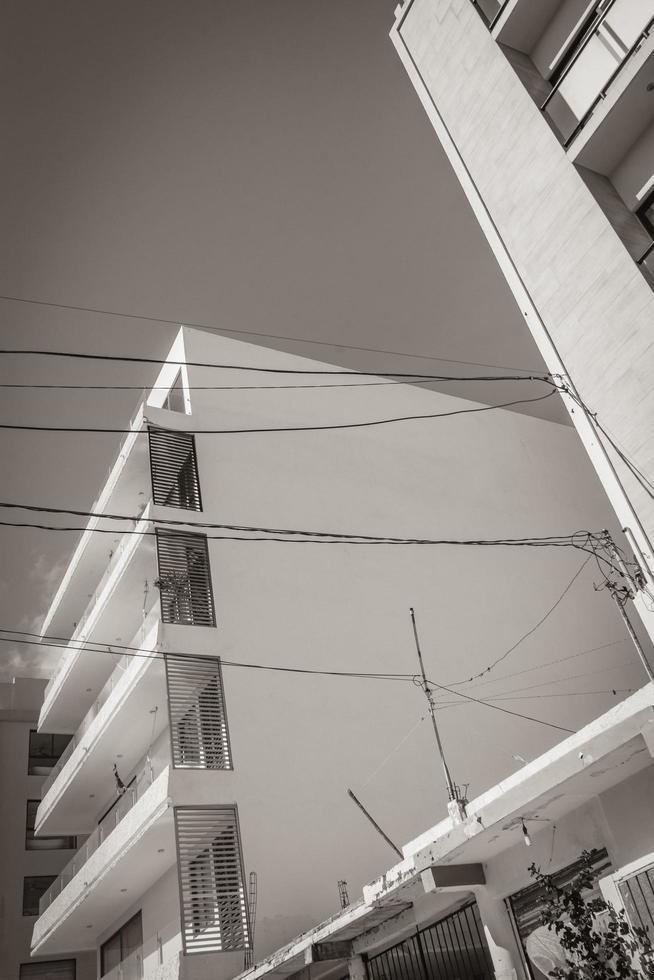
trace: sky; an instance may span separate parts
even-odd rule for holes
[[[11,0],[4,5],[0,95],[7,132],[0,155],[0,190],[3,218],[0,295],[124,313],[123,318],[0,299],[3,346],[165,356],[178,322],[209,324],[241,337],[361,370],[475,373],[477,366],[542,371],[542,361],[388,38],[396,0],[238,0],[127,2]],[[96,496],[116,451],[118,436],[54,438],[41,433],[4,432],[3,500],[88,506]],[[4,570],[0,587],[0,622],[21,629],[37,629],[74,544],[68,537],[43,532],[3,529]],[[123,426],[137,403],[139,393],[3,390],[2,418],[18,422]],[[155,366],[97,365],[5,355],[0,361],[0,381],[18,383],[116,383],[148,386],[156,372]],[[7,649],[3,674],[48,671],[53,661],[41,652]],[[492,400],[468,384],[455,393]]]

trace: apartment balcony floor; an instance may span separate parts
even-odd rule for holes
[[[116,920],[174,864],[176,851],[170,777],[170,768],[165,768],[127,810],[120,821],[100,843],[91,836],[73,861],[70,880],[65,870],[41,901],[42,911],[34,926],[31,954],[42,956],[94,949],[108,922]]]
[[[138,533],[124,535],[118,549],[112,557],[97,591],[90,599],[88,606],[72,637],[73,644],[64,652],[56,671],[46,690],[39,721],[39,730],[73,734],[114,668],[116,657],[110,653],[98,653],[80,649],[79,645],[85,642],[126,644],[138,646],[142,640],[141,631],[144,619],[158,603],[159,595],[154,583],[157,577],[156,548],[154,538],[148,534],[151,525],[147,510],[135,529]]]
[[[128,655],[119,661],[107,683],[73,738],[72,747],[44,784],[42,800],[37,813],[36,835],[51,835],[60,832],[57,828],[68,828],[67,833],[83,834],[91,831],[95,823],[99,803],[113,791],[112,765],[116,760],[123,777],[132,772],[146,752],[148,744],[153,743],[167,723],[167,705],[164,662],[161,658],[133,657]],[[157,649],[160,623],[153,616],[153,622],[143,646],[147,652]]]

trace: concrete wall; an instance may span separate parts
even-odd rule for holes
[[[654,446],[649,436],[654,424],[654,394],[649,380],[654,369],[651,327],[654,316],[654,294],[502,53],[467,0],[413,0],[405,9],[399,32],[393,34],[398,50],[463,182],[472,205],[525,312],[525,320],[549,362],[548,345],[551,340],[584,399],[626,451],[646,473],[654,473]],[[654,531],[654,502],[614,457],[610,456],[650,540]]]
[[[573,429],[504,411],[356,430],[196,436],[204,521],[406,536],[488,537],[604,525],[610,515]],[[259,877],[256,953],[258,958],[337,909],[337,879],[346,878],[352,895],[385,867],[392,854],[345,795],[348,785],[359,791],[390,835],[398,841],[409,839],[444,812],[444,793],[428,730],[423,727],[368,786],[366,780],[417,721],[425,705],[414,685],[252,672],[224,666],[224,679],[235,772],[226,774],[215,801],[238,803],[246,872],[256,870]],[[221,655],[226,660],[341,670],[414,672],[416,659],[407,608],[417,608],[428,671],[447,683],[486,659],[486,650],[508,646],[518,624],[533,622],[584,557],[551,552],[342,546],[209,541],[218,626],[216,630],[168,626],[164,632],[167,648]],[[470,408],[472,404],[410,386],[376,388],[192,392],[192,428],[248,428],[322,424]],[[510,750],[489,739],[488,754],[471,752],[469,740],[497,732],[500,742],[522,752],[556,741],[557,733],[521,722],[519,736],[513,724],[463,708],[443,714],[444,731],[455,772],[481,789],[511,768]],[[191,329],[185,333],[187,359],[307,370],[311,363]],[[611,606],[595,593],[588,579],[557,623],[573,649],[593,637],[601,644],[616,625]],[[281,384],[325,379],[189,369],[191,387],[205,385]],[[578,726],[574,710],[554,701],[542,715]],[[553,634],[544,634],[532,650],[534,659],[551,659]]]
[[[28,775],[29,730],[36,727],[44,684],[41,680],[20,680],[14,685],[0,685],[0,827],[0,864],[2,871],[0,878],[0,980],[17,980],[20,964],[30,962],[30,941],[35,918],[22,915],[23,883],[25,876],[56,875],[73,854],[66,850],[42,850],[26,851],[25,845],[26,803],[28,799],[39,799],[44,776]],[[95,965],[92,958],[81,954],[77,959],[77,980],[92,980],[95,976]]]

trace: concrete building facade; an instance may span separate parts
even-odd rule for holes
[[[34,678],[17,678],[12,682],[0,683],[0,824],[3,829],[0,856],[0,980],[94,980],[95,964],[92,957],[71,951],[64,957],[30,957],[30,949],[33,926],[38,914],[39,897],[57,877],[78,846],[76,837],[67,835],[37,838],[34,833],[37,806],[41,798],[43,784],[65,749],[68,736],[36,731],[45,682]]]
[[[357,889],[385,868],[387,849],[346,797],[346,788],[361,783],[424,713],[424,699],[411,680],[417,669],[408,610],[413,605],[420,618],[428,670],[454,672],[486,658],[491,623],[494,643],[506,645],[538,617],[588,556],[570,548],[475,548],[418,544],[418,540],[527,537],[617,526],[572,428],[505,409],[480,413],[484,406],[431,390],[356,376],[349,388],[280,390],[280,385],[318,380],[329,366],[219,337],[210,331],[182,328],[151,391],[135,416],[43,622],[43,640],[66,647],[44,695],[38,730],[69,733],[70,744],[44,785],[35,835],[78,834],[84,842],[42,897],[32,940],[33,956],[56,958],[83,951],[94,960],[97,977],[157,980],[233,977],[253,954],[265,955],[338,907],[337,880]],[[447,806],[425,725],[395,771],[393,787],[367,797],[397,840],[412,838]],[[532,651],[536,664],[559,656],[562,639],[577,651],[604,643],[623,629],[609,596],[595,591],[589,578],[552,633],[539,636]],[[547,747],[582,721],[572,705],[561,699],[548,705],[546,724],[511,718],[511,731],[522,725],[520,746]],[[454,766],[485,786],[496,743],[485,719],[487,753],[472,752],[470,736],[449,745]],[[335,677],[289,674],[284,668],[334,672]],[[416,543],[366,545],[366,535]],[[256,922],[251,900],[253,871],[258,879]],[[408,421],[368,427],[369,421],[402,417]],[[616,700],[603,692],[596,711]],[[402,677],[342,677],[348,672]],[[629,676],[643,683],[637,662]]]
[[[391,38],[466,195],[549,370],[568,388],[562,398],[652,589],[654,510],[651,476],[654,471],[654,397],[651,380],[654,370],[653,224],[651,218],[654,184],[654,4],[649,0],[612,0],[588,3],[563,0],[406,0],[397,10]],[[652,603],[643,592],[635,599],[651,636]]]

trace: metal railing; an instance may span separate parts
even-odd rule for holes
[[[567,148],[586,125],[597,107],[606,97],[613,83],[650,33],[654,25],[654,17],[652,17],[629,48],[618,61],[614,70],[603,84],[590,105],[576,122],[572,130],[567,135],[563,133],[560,126],[552,117],[549,111],[548,114],[554,125],[558,130],[564,147]],[[555,96],[559,94],[565,103],[565,98],[561,92],[561,87],[569,78],[579,60],[607,18],[622,0],[610,0],[578,41],[576,49],[570,61],[541,105],[541,111],[545,112]],[[574,116],[574,110],[569,110]]]
[[[39,913],[41,916],[78,873],[94,853],[107,839],[154,781],[154,776],[151,762],[147,762],[123,793],[112,808],[100,822],[50,887],[41,897],[39,904]]]
[[[78,745],[117,685],[122,679],[130,665],[140,661],[127,652],[117,661],[116,666],[101,690],[93,704],[84,717],[78,728],[43,784],[42,791],[43,800]],[[129,645],[133,647],[141,645],[160,618],[159,605],[156,601]]]

